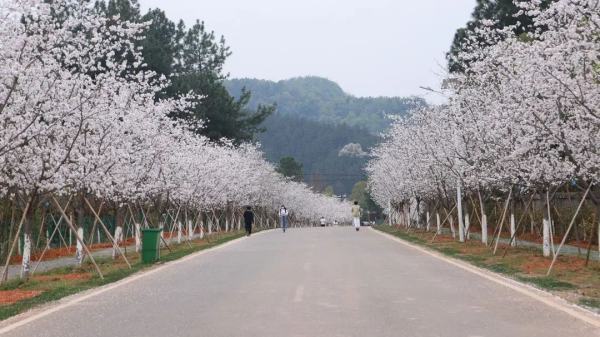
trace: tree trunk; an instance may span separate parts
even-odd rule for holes
[[[114,237],[115,241],[117,244],[118,245],[122,242],[123,238],[123,227],[119,225],[117,225],[114,232]],[[115,259],[117,255],[118,251],[117,251],[116,247],[113,247],[112,258]]]
[[[478,196],[480,204],[481,218],[481,240],[483,244],[487,246],[488,244],[488,228],[487,215],[486,215],[482,196],[480,190],[478,190]]]
[[[515,217],[514,213],[511,212],[510,219],[510,237],[512,238],[511,242],[511,246],[514,247],[516,247],[516,238],[515,231],[516,233]]]
[[[484,214],[482,216],[482,223],[481,240],[483,244],[487,246],[488,244],[488,225],[487,216],[488,215]]]
[[[182,240],[182,225],[181,221],[178,221],[177,224],[177,232],[178,230],[177,239],[177,243],[180,244],[181,244]]]
[[[76,235],[82,240],[84,240],[84,228],[85,210],[83,204],[82,197],[80,197],[74,205],[74,214],[75,220],[74,224],[76,229]],[[77,265],[81,267],[84,257],[84,252],[83,245],[77,239],[76,246],[76,255]]]
[[[207,234],[210,236],[212,233],[212,220],[207,212]]]
[[[437,230],[437,234],[440,235],[441,233],[441,222],[439,212],[436,212],[436,220]]]
[[[135,249],[136,252],[140,252],[141,248],[141,227],[140,223],[137,223],[136,221],[135,226]]]
[[[22,252],[21,254],[22,258],[21,279],[28,280],[30,275],[31,255],[31,236],[33,231],[34,211],[34,205],[36,205],[36,198],[32,197],[31,202],[25,214],[25,221],[23,225],[23,241]],[[19,244],[20,242],[20,238],[18,238]]]
[[[164,247],[165,245],[165,232],[166,224],[161,220],[158,225],[159,229],[161,229],[160,234],[160,242],[159,247]],[[142,243],[142,247],[143,249],[143,245]],[[168,224],[167,225],[168,227]],[[170,240],[170,237],[169,238]]]
[[[467,214],[465,216],[465,234],[466,240],[470,240],[470,216],[471,215]]]
[[[388,224],[390,227],[394,224],[391,223],[393,222],[392,217],[393,216],[392,211],[392,202],[388,200]]]
[[[21,279],[26,280],[28,280],[30,275],[31,250],[31,235],[27,233],[24,233],[23,247],[22,260]]]
[[[83,252],[83,245],[82,245],[80,240],[83,240],[83,233],[84,235],[83,227],[79,226],[76,228],[77,232],[76,234],[79,239],[76,243],[76,262],[79,267],[82,265],[84,255]]]
[[[548,233],[549,239],[549,244],[552,251],[553,256],[554,254],[554,240],[553,235],[554,237],[553,228],[553,221],[551,216],[550,199],[549,193],[549,189],[547,189],[546,197],[547,207],[547,211],[548,229],[549,235]],[[546,256],[548,255],[543,255]]]
[[[545,257],[549,257],[550,255],[550,226],[548,218],[544,218],[543,221],[543,256]]]
[[[416,200],[416,224],[417,228],[421,229],[422,228],[420,220],[420,202],[421,204],[420,198],[415,198]],[[369,219],[368,219],[369,221],[371,220]]]
[[[530,223],[530,234],[535,234],[534,218],[533,213],[533,208],[535,203],[533,203],[529,211]]]
[[[459,242],[465,242],[465,230],[463,214],[462,201],[462,193],[460,181],[459,181],[457,185],[457,205],[458,223],[459,229],[458,227],[459,235]]]

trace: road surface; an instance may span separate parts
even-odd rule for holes
[[[293,229],[284,234],[278,231],[263,233],[166,267],[158,271],[72,305],[68,305],[7,332],[3,336],[41,337],[94,336],[162,337],[173,336],[248,337],[313,336],[401,336],[414,337],[441,336],[530,337],[600,336],[599,329],[561,311],[520,293],[382,236],[369,229],[356,232],[350,227]]]

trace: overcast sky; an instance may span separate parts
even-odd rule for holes
[[[225,37],[233,53],[227,62],[226,69],[234,78],[243,77],[278,80],[299,76],[313,75],[325,77],[338,82],[346,92],[359,96],[396,96],[419,95],[437,102],[435,97],[426,96],[420,86],[438,87],[445,63],[444,54],[449,48],[455,31],[467,22],[475,5],[475,0],[304,0],[300,1],[278,0],[140,0],[144,13],[148,8],[160,7],[173,20],[183,19],[188,25],[199,19],[205,21],[208,28]]]

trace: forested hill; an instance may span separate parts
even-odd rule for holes
[[[365,178],[364,167],[367,161],[366,152],[378,141],[378,137],[363,129],[341,125],[326,124],[297,117],[276,113],[266,119],[262,126],[267,130],[258,137],[268,160],[278,162],[282,157],[291,156],[303,164],[304,180],[318,190],[324,190],[327,186],[331,186],[336,194],[350,194],[355,183]],[[339,154],[341,150],[350,143],[360,144],[364,153]]]
[[[318,77],[299,77],[277,82],[253,79],[234,79],[225,81],[225,85],[230,93],[235,96],[239,96],[244,87],[252,93],[249,107],[254,109],[260,104],[277,104],[277,110],[284,115],[291,115],[322,122],[337,124],[343,124],[365,128],[371,132],[377,133],[385,129],[391,121],[385,115],[404,115],[410,110],[426,103],[423,99],[416,97],[403,98],[399,97],[356,97],[345,93],[337,83]]]
[[[267,131],[259,136],[259,140],[268,159],[276,164],[283,157],[291,156],[303,165],[304,180],[318,191],[331,186],[336,194],[350,194],[355,183],[366,178],[363,169],[367,161],[367,153],[378,141],[378,134],[389,126],[390,120],[386,115],[401,115],[426,102],[419,98],[382,97],[374,98],[359,98],[345,93],[339,85],[327,79],[316,77],[299,77],[277,82],[252,79],[235,79],[225,81],[225,85],[231,95],[240,96],[244,87],[251,92],[249,108],[256,109],[260,105],[277,104],[276,112],[261,125]],[[351,151],[342,151],[346,147]]]

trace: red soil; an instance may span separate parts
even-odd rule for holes
[[[534,242],[541,244],[543,239],[537,235],[529,233],[518,235],[518,239]],[[565,243],[565,244],[577,247],[584,249],[588,249],[589,241],[581,241],[577,242],[576,240],[572,240]],[[554,236],[554,243],[559,245],[562,240],[562,237]],[[592,245],[591,251],[598,250],[598,245]]]
[[[37,296],[42,293],[42,291],[36,290],[20,290],[8,290],[0,291],[0,305],[9,305],[25,299],[31,298]]]
[[[65,247],[48,249],[45,253],[42,260],[44,261],[56,259],[62,257],[70,256],[74,256],[76,252],[76,248],[73,246],[69,247]],[[87,247],[93,251],[99,250],[101,249],[112,248],[112,243],[104,243],[94,244]],[[16,255],[11,258],[11,264],[18,264],[22,262],[22,256]],[[31,257],[31,261],[38,261],[42,253],[43,249],[39,251],[34,253],[33,253]],[[129,245],[134,243],[134,238],[128,238],[119,246]]]
[[[530,256],[527,258],[527,262],[523,263],[519,268],[524,272],[530,274],[538,274],[543,273],[545,274],[549,267],[551,262],[551,258],[545,258],[541,256]],[[578,271],[585,269],[585,260],[578,258],[567,256],[563,256],[554,264],[553,270],[557,272],[566,271],[573,272]]]

